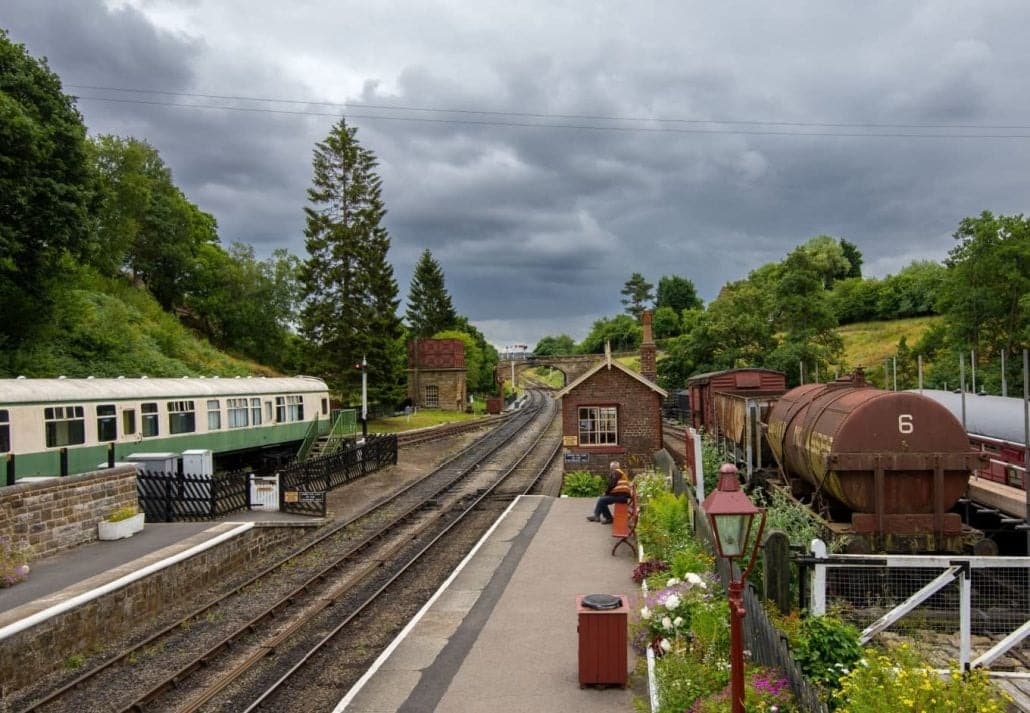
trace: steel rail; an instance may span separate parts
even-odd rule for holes
[[[241,713],[250,713],[261,706],[281,689],[309,663],[315,655],[328,645],[361,613],[375,602],[383,592],[436,546],[443,537],[463,522],[469,514],[479,509],[494,493],[534,452],[548,432],[546,428],[541,430],[525,453],[491,484],[479,494],[464,509],[459,505],[454,519],[447,522],[445,527],[406,562],[362,603],[354,609],[329,632],[320,639],[285,673],[270,686]],[[528,492],[550,466],[561,447],[560,442],[557,447],[551,449],[535,477],[519,493],[511,495],[511,499]],[[441,513],[439,520],[443,521],[452,515],[448,513]],[[185,713],[191,713],[198,708],[189,707]]]
[[[23,713],[39,710],[82,687],[114,666],[127,660],[169,635],[224,604],[233,597],[241,595],[245,589],[259,581],[267,578],[346,529],[382,510],[435,478],[444,470],[456,467],[456,463],[464,458],[474,457],[473,453],[496,432],[520,420],[508,418],[495,420],[489,433],[480,441],[464,448],[443,462],[428,474],[400,489],[387,500],[374,503],[355,515],[334,525],[297,549],[288,554],[214,600],[194,610],[108,660],[81,674],[52,692],[34,701],[26,708],[22,709]],[[450,430],[447,436],[475,429],[469,427]],[[503,444],[503,441],[482,457],[487,457]],[[521,411],[531,418],[532,408]],[[437,438],[446,437],[438,434]]]

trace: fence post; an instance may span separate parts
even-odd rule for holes
[[[109,442],[107,449],[107,462],[108,468],[113,468],[115,463],[115,442]]]
[[[6,456],[6,483],[9,487],[15,485],[16,476],[15,463],[15,453],[8,453]]]
[[[788,615],[791,609],[790,592],[791,568],[788,536],[780,530],[770,530],[763,541],[763,581],[764,597],[768,600],[775,602],[781,614]]]
[[[810,610],[813,615],[824,615],[826,611],[826,565],[816,564],[813,568],[813,572]],[[827,556],[827,548],[824,542],[818,538],[812,540],[810,547],[813,557],[824,560]]]
[[[967,560],[960,570],[958,579],[960,595],[959,607],[960,611],[960,641],[959,652],[960,664],[962,671],[967,673],[970,671],[971,651],[971,569]]]
[[[68,451],[67,447],[62,447],[59,452],[60,474],[63,477],[68,475]]]

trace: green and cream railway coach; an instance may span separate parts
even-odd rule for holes
[[[179,452],[190,449],[210,449],[216,457],[303,442],[314,420],[329,421],[329,397],[327,385],[319,378],[301,376],[268,378],[116,378],[0,379],[0,456],[9,462],[13,455],[15,477],[62,475],[62,459],[66,459],[66,473],[89,472],[108,459],[110,444],[114,444],[116,461],[136,452]],[[0,470],[0,484],[6,481]]]

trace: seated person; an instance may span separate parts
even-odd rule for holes
[[[606,493],[598,498],[592,515],[587,516],[587,520],[604,524],[612,523],[612,515],[608,506],[615,503],[625,503],[629,501],[631,490],[630,480],[627,474],[621,470],[619,461],[611,461]]]

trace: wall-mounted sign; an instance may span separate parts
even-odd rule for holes
[[[589,462],[590,455],[587,453],[564,452],[564,459],[565,463],[584,464],[590,463]]]
[[[573,447],[578,446],[578,435],[563,435],[563,446],[569,447]]]

